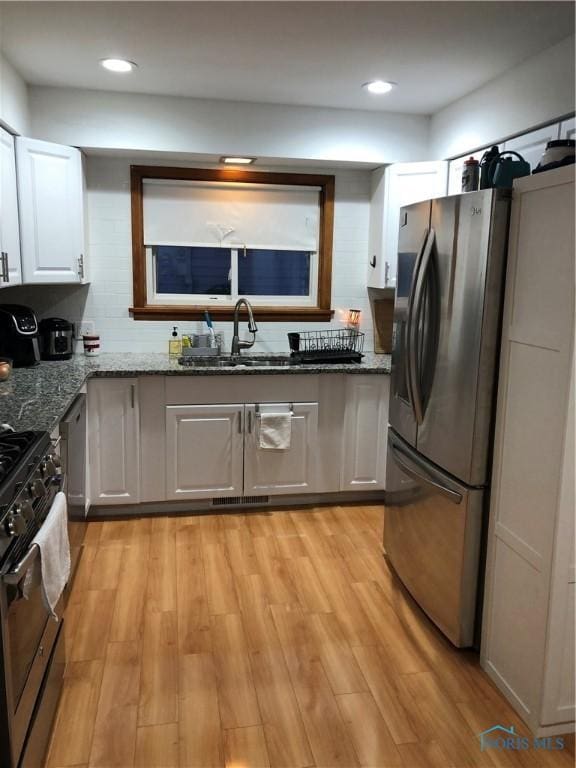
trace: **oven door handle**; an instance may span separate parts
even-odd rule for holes
[[[16,585],[20,582],[24,575],[36,559],[39,553],[39,548],[37,544],[32,544],[23,557],[15,567],[15,568],[8,572],[3,577],[3,583],[10,585]]]

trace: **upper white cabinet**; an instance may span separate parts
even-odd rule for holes
[[[243,484],[243,416],[244,406],[240,404],[224,405],[167,406],[166,411],[166,496],[170,499],[201,498],[241,496]]]
[[[341,471],[341,482],[340,489],[344,491],[367,490],[380,490],[385,488],[389,383],[389,377],[372,375],[352,375],[347,377]]]
[[[119,378],[117,379],[96,379],[89,382],[88,391],[88,449],[90,484],[90,499],[92,505],[121,504],[139,503],[140,474],[139,416],[138,403],[138,378]]]
[[[570,139],[574,140],[576,136],[576,118],[573,117],[569,119],[561,122],[560,126],[560,130],[559,139]]]
[[[557,123],[528,133],[507,141],[503,144],[503,151],[512,150],[519,153],[531,166],[531,170],[535,169],[539,162],[548,142],[559,138],[560,124]]]
[[[433,162],[401,163],[391,165],[373,172],[372,180],[369,233],[369,247],[368,286],[378,288],[395,287],[396,280],[399,213],[402,206],[428,199],[446,195],[448,162],[442,161]]]
[[[293,403],[291,413],[291,436],[289,448],[280,450],[260,448],[260,414],[267,412],[279,413],[290,412],[290,404],[246,405],[246,428],[244,462],[244,495],[269,495],[311,493],[316,490],[316,470],[318,403]]]
[[[488,674],[537,735],[566,733],[574,729],[575,709],[574,665],[574,520],[575,496],[574,417],[575,242],[573,166],[569,166],[517,180],[514,184],[503,324],[486,573],[486,587],[481,661]]]
[[[84,201],[83,167],[81,153],[74,148],[27,138],[17,138],[16,142],[23,276],[24,283],[83,283],[85,278]]]
[[[0,287],[22,283],[17,187],[14,137],[5,130],[0,128],[0,280]]]

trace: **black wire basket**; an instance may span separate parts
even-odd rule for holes
[[[316,363],[320,362],[335,363],[360,362],[362,358],[362,352],[364,344],[364,333],[356,330],[344,328],[293,333],[288,334],[289,343],[292,357],[299,362],[306,363]]]

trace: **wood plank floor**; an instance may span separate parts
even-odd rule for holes
[[[497,723],[515,726],[519,734],[527,734],[526,728],[480,669],[475,653],[455,651],[421,612],[388,568],[382,552],[383,507],[344,506],[264,512],[236,513],[90,523],[82,558],[65,619],[68,660],[65,682],[46,768],[120,768],[265,767],[463,768],[467,766],[567,767],[574,765],[574,741],[571,737],[564,752],[481,752],[477,733]]]

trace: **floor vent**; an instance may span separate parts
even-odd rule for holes
[[[235,496],[237,497],[213,498],[212,501],[212,506],[238,505],[243,504],[265,504],[269,502],[269,496]]]

